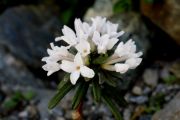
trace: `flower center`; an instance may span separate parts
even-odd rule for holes
[[[87,50],[85,49],[82,51],[85,53],[87,53]]]
[[[80,70],[80,66],[78,66],[77,65],[76,70]]]

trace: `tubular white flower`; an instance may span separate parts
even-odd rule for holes
[[[117,63],[119,64],[115,64],[115,68],[116,72],[120,72],[122,74],[128,71],[129,67],[129,65],[125,64]]]
[[[87,32],[89,28],[87,28],[89,27],[85,28],[83,23],[82,23],[80,19],[75,19],[75,20],[74,24],[77,37],[77,38],[79,42],[82,41],[87,40],[88,34],[85,32]]]
[[[55,72],[60,70],[61,69],[61,65],[55,62],[47,62],[46,64],[41,67],[46,71],[48,71],[47,76],[49,76]]]
[[[59,41],[62,40],[69,44],[69,46],[73,46],[73,45],[77,44],[78,40],[73,30],[67,26],[64,25],[63,30],[62,28],[63,36],[59,37],[57,37],[56,36],[55,41]]]
[[[70,62],[65,60],[62,61],[61,68],[63,70],[66,72],[71,73],[70,78],[70,80],[72,84],[76,84],[77,81],[80,76],[80,74],[84,77],[89,78],[93,78],[95,74],[93,70],[84,65],[83,59],[82,58],[80,54],[81,53],[77,53],[74,59],[74,62]]]
[[[76,84],[77,81],[81,74],[81,76],[85,77],[85,80],[89,80],[89,79],[94,77],[95,73],[94,74],[93,68],[97,66],[89,64],[97,64],[93,60],[97,58],[90,58],[93,57],[99,57],[98,54],[105,54],[105,56],[109,54],[108,50],[114,50],[113,54],[103,62],[100,66],[101,68],[106,70],[118,72],[122,74],[126,72],[130,69],[134,69],[140,64],[142,60],[141,56],[143,52],[136,52],[136,47],[135,42],[131,39],[124,43],[124,42],[120,41],[118,37],[122,36],[124,33],[124,31],[118,31],[118,24],[115,24],[107,20],[103,17],[98,16],[91,19],[91,23],[82,22],[80,19],[75,19],[74,24],[74,32],[70,27],[64,26],[62,30],[63,35],[55,38],[55,41],[59,41],[64,40],[69,46],[55,46],[51,42],[51,49],[46,49],[49,56],[41,58],[43,59],[41,60],[47,63],[43,67],[44,71],[48,71],[48,76],[55,72],[61,69],[66,72],[70,73],[70,80],[72,84]],[[86,66],[89,65],[93,67],[92,69]],[[117,42],[118,43],[117,48],[116,46]],[[76,49],[75,51],[72,49]],[[114,51],[115,46],[116,48]]]
[[[50,55],[47,57],[42,58],[42,61],[49,62],[47,61],[57,62],[63,59],[71,61],[73,60],[74,56],[73,54],[69,53],[68,48],[63,46],[59,47],[58,46],[54,46],[53,42],[52,44],[51,42],[50,45],[52,49],[47,49],[47,53]]]
[[[102,36],[100,36],[100,33],[96,31],[95,31],[93,35],[93,38],[92,39],[95,44],[96,46],[97,44],[98,53],[104,53],[102,54],[106,53],[107,49],[107,47],[109,40],[109,36],[110,35],[106,34]]]
[[[108,70],[114,70],[112,69],[113,64],[115,64],[114,67],[115,67],[114,71],[122,73],[124,73],[128,71],[128,69],[134,69],[141,63],[142,59],[143,58],[139,58],[142,54],[142,52],[140,52],[136,53],[136,46],[134,42],[134,41],[130,40],[132,39],[128,40],[125,44],[122,42],[120,42],[116,49],[114,53],[111,57],[107,59],[103,66],[107,66],[105,67],[101,67],[107,70],[110,69]],[[111,69],[110,68],[111,65]]]
[[[114,24],[109,21],[108,20],[102,29],[101,33],[102,32],[104,34],[109,34],[110,38],[117,38],[121,36],[126,32],[123,31],[117,32],[118,28],[118,24]]]
[[[94,31],[102,32],[100,31],[102,31],[102,27],[106,24],[106,18],[105,18],[98,16],[96,17],[91,19],[92,21],[92,26]]]
[[[81,41],[80,43],[75,46],[75,47],[79,53],[82,53],[80,54],[84,57],[88,55],[89,53],[90,55],[90,48],[91,50],[90,45],[87,41]]]
[[[131,58],[127,60],[126,61],[125,63],[129,65],[129,69],[134,69],[141,63],[142,59],[143,58]]]

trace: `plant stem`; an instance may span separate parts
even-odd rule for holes
[[[83,102],[81,101],[77,108],[77,109],[72,112],[72,119],[75,120],[82,120],[83,114],[82,116],[82,112]]]

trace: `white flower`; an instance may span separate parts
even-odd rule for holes
[[[75,47],[79,53],[82,53],[80,54],[84,57],[88,55],[89,53],[90,55],[90,48],[91,50],[90,45],[87,41],[81,41],[80,43],[75,46]]]
[[[140,52],[136,53],[136,47],[135,42],[131,39],[129,40],[124,44],[123,42],[120,42],[115,51],[113,55],[109,58],[107,60],[104,64],[103,66],[102,64],[102,68],[107,70],[114,71],[122,73],[124,73],[128,71],[128,69],[134,69],[141,63],[142,59],[143,58],[139,58],[142,54],[142,52]]]
[[[61,69],[61,65],[59,63],[53,62],[47,62],[46,64],[41,67],[46,71],[48,71],[47,76],[49,76],[55,72],[59,71]]]
[[[70,27],[64,26],[62,30],[63,35],[55,38],[55,41],[59,41],[64,40],[69,46],[55,46],[51,42],[51,49],[46,49],[49,56],[41,58],[43,59],[41,60],[47,63],[43,67],[44,71],[48,71],[48,76],[55,72],[61,69],[66,72],[71,73],[70,78],[71,83],[75,85],[80,75],[86,78],[93,78],[95,74],[92,68],[87,67],[87,65],[95,67],[95,65],[90,64],[95,64],[93,60],[97,58],[99,54],[104,54],[108,55],[110,49],[115,51],[104,63],[100,65],[101,68],[106,70],[118,72],[122,74],[127,72],[130,69],[134,69],[141,63],[142,59],[140,57],[142,54],[142,52],[136,52],[136,47],[135,42],[131,39],[124,43],[117,38],[124,34],[124,31],[118,31],[118,24],[115,24],[107,20],[103,17],[98,16],[90,20],[92,20],[90,24],[85,22],[83,22],[79,19],[75,19],[74,24],[74,32]],[[77,49],[74,51],[71,49]],[[116,45],[117,43],[120,43],[116,46]],[[94,56],[95,58],[90,58]]]
[[[125,63],[129,65],[129,69],[134,69],[141,63],[142,59],[143,58],[129,58],[131,59],[127,59]]]
[[[69,52],[67,47],[62,46],[60,47],[56,46],[55,47],[53,43],[50,43],[50,45],[52,49],[47,49],[47,53],[50,55],[47,57],[42,58],[42,61],[48,62],[49,61],[53,62],[57,62],[63,59],[70,60],[72,61],[74,57],[74,55],[70,53]]]
[[[76,36],[76,35],[72,29],[67,26],[64,25],[63,30],[62,28],[63,36],[59,37],[57,37],[56,36],[55,41],[59,41],[62,40],[69,44],[69,46],[73,46],[73,45],[77,44],[78,40]]]
[[[97,45],[98,54],[99,53],[103,53],[104,55],[107,51],[108,50],[112,49],[114,45],[118,42],[118,39],[116,38],[112,38],[110,39],[108,34],[103,34],[105,35],[100,36],[100,33],[96,31],[95,31],[93,35],[93,38],[92,39],[95,44],[96,45]]]
[[[129,67],[129,65],[125,64],[117,63],[119,64],[115,64],[115,68],[116,72],[120,72],[122,74],[128,71]]]
[[[91,19],[92,21],[92,26],[94,31],[102,32],[100,31],[102,31],[102,27],[106,24],[106,18],[105,18],[98,16],[96,17]]]
[[[136,46],[134,40],[133,42],[131,38],[130,40],[128,40],[125,44],[122,42],[118,45],[115,51],[115,54],[119,56],[119,57],[126,56],[127,58],[134,57],[140,57],[142,54],[142,52],[136,53],[135,54],[136,50]]]
[[[114,24],[109,21],[108,20],[102,29],[101,33],[102,31],[103,34],[107,34],[111,37],[109,38],[117,38],[121,36],[126,32],[123,31],[117,32],[118,28],[118,24]]]
[[[71,73],[70,78],[70,80],[72,84],[76,84],[77,81],[80,76],[80,74],[84,77],[89,78],[93,78],[95,74],[93,70],[84,65],[83,59],[82,58],[80,54],[78,53],[77,53],[74,59],[74,62],[72,62],[64,60],[62,61],[61,68],[63,70],[66,72]]]
[[[109,35],[107,34],[100,36],[100,33],[96,31],[95,31],[93,35],[93,38],[92,39],[95,44],[96,45],[97,45],[98,54],[99,53],[104,53],[102,54],[106,53],[107,49],[107,47],[109,40]]]
[[[88,37],[91,31],[92,27],[90,27],[88,23],[84,22],[83,22],[79,19],[75,19],[74,25],[77,37],[79,40],[87,40]]]

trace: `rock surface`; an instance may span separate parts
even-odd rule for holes
[[[144,0],[141,0],[141,12],[151,20],[151,21],[157,25],[166,32],[180,44],[180,11],[180,1],[178,0],[160,0],[164,2],[162,2],[154,4],[145,3]]]
[[[89,8],[89,9],[84,17],[85,20],[88,21],[89,21],[91,17],[99,16],[110,17],[112,14],[113,16],[113,1],[111,0],[96,0],[92,8]]]
[[[143,75],[144,82],[148,85],[152,87],[155,87],[158,83],[159,76],[158,75],[158,71],[156,70],[150,69],[146,69]]]
[[[41,66],[40,62],[41,63],[40,59],[44,56],[46,55],[46,49],[50,42],[54,41],[54,36],[60,26],[60,24],[57,19],[50,14],[50,10],[43,6],[18,6],[20,7],[16,7],[8,9],[0,16],[0,45],[4,46],[12,53],[26,64],[27,64],[32,67],[39,67]]]
[[[26,67],[23,63],[10,54],[6,52],[3,48],[0,48],[0,83],[3,84],[9,84],[14,86],[15,85],[28,86],[39,87],[43,87],[43,83],[32,74]]]
[[[152,120],[179,120],[180,118],[180,93],[178,93],[176,97],[168,104],[165,106],[165,108],[158,112],[154,114],[154,117],[153,115]]]

